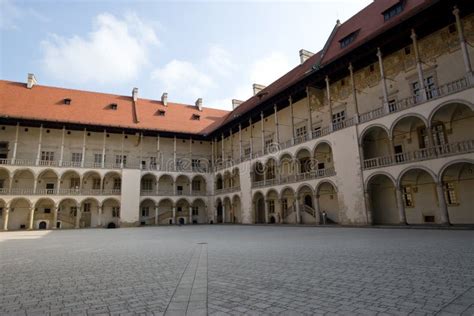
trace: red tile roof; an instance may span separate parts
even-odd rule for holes
[[[35,85],[32,89],[25,88],[27,84],[0,80],[0,116],[26,119],[74,123],[90,125],[106,126],[163,131],[168,132],[185,133],[205,135],[215,128],[229,113],[228,111],[206,108],[200,111],[194,106],[168,102],[166,107],[159,101],[143,99],[138,98],[136,105],[138,123],[134,123],[133,114],[133,102],[132,97],[109,94]],[[166,111],[165,116],[157,116],[156,112],[160,109]],[[193,113],[200,115],[200,120],[192,120]],[[72,99],[70,105],[63,104],[66,98]],[[112,103],[117,104],[117,109],[113,111],[110,107]]]
[[[376,0],[334,30],[324,48],[324,52],[319,52],[278,79],[260,92],[263,97],[253,96],[231,112],[216,109],[204,108],[202,112],[192,105],[169,103],[167,108],[159,101],[148,100],[139,98],[136,105],[136,117],[139,122],[134,121],[133,104],[131,97],[35,85],[32,89],[27,89],[25,84],[0,80],[0,116],[19,118],[120,127],[205,135],[234,120],[303,79],[314,65],[327,64],[335,60],[424,8],[436,2],[435,0]],[[388,21],[384,21],[383,12],[400,1],[404,2],[404,11]],[[353,42],[344,48],[340,48],[340,40],[357,30],[357,35]],[[165,116],[156,116],[158,108],[167,112]],[[116,103],[119,107],[115,111],[107,108],[112,103]],[[63,105],[64,98],[72,99],[71,105]],[[192,120],[192,114],[200,114],[200,120]]]
[[[418,10],[436,2],[432,0],[375,0],[370,4],[349,19],[337,28],[333,38],[327,48],[321,61],[322,64],[326,64],[349,52],[369,39],[394,26],[413,14]],[[393,17],[389,21],[384,21],[383,12],[402,1],[403,3],[403,11],[399,14]],[[353,42],[344,48],[341,48],[340,41],[355,31],[358,31],[356,36]]]

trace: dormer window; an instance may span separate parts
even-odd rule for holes
[[[69,98],[65,98],[63,101],[65,105],[70,105],[72,100]]]
[[[355,39],[357,35],[358,31],[356,31],[351,33],[342,39],[340,41],[340,47],[343,48],[344,48],[350,45]]]
[[[110,109],[113,110],[117,110],[118,106],[116,103],[111,103],[109,106]]]
[[[165,116],[166,112],[167,111],[162,110],[158,110],[156,113],[157,116]]]
[[[384,16],[384,21],[387,21],[396,16],[400,14],[403,10],[403,5],[402,1],[401,1],[388,9],[382,13]]]
[[[200,120],[200,115],[196,114],[193,114],[192,116],[192,120]]]

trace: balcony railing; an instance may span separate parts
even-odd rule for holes
[[[236,186],[232,187],[219,189],[216,189],[215,192],[216,195],[223,194],[225,194],[240,191],[240,186]]]
[[[335,169],[333,167],[329,168],[316,170],[313,170],[309,172],[295,174],[289,175],[280,175],[273,179],[268,179],[260,181],[254,182],[252,184],[252,188],[256,188],[269,186],[273,186],[283,184],[293,183],[316,179],[321,178],[333,176],[336,174]]]
[[[83,189],[50,189],[38,188],[35,190],[32,188],[10,188],[12,189],[4,188],[0,188],[0,195],[58,195],[62,196],[79,195],[85,196],[98,195],[121,195],[121,189],[105,189],[101,190]]]
[[[429,101],[455,93],[462,91],[470,87],[474,84],[469,82],[468,78],[464,77],[459,79],[431,89],[426,91],[424,99],[421,95],[411,96],[397,100],[386,107],[383,106],[374,110],[364,113],[359,116],[359,122],[362,123],[393,113],[422,104]]]
[[[166,189],[152,190],[143,189],[139,192],[141,196],[205,196],[210,195],[206,192],[193,190],[194,191],[184,190],[177,190],[175,191],[171,189]]]
[[[378,157],[364,160],[364,169],[371,169],[412,162],[438,158],[466,153],[474,152],[474,140],[468,140],[450,143],[428,148],[419,149],[414,151]]]

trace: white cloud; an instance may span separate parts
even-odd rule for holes
[[[126,82],[137,77],[142,67],[147,64],[150,47],[160,44],[152,26],[144,22],[135,14],[128,14],[122,20],[106,12],[95,17],[94,29],[87,37],[75,36],[66,38],[53,34],[49,39],[42,42],[42,47],[44,54],[42,61],[42,65],[46,72],[57,79],[69,82],[95,82],[104,84]]]
[[[211,70],[220,75],[227,76],[237,69],[236,65],[233,63],[231,54],[225,49],[218,45],[214,45],[210,47],[206,63]]]
[[[215,85],[213,79],[208,75],[201,71],[193,64],[187,61],[173,60],[163,67],[154,70],[151,75],[152,79],[159,80],[167,92],[175,93],[181,97],[183,96],[192,98],[205,97],[206,92]]]
[[[18,30],[22,20],[26,18],[32,18],[40,22],[49,22],[49,19],[43,15],[39,12],[30,7],[26,8],[21,8],[12,1],[8,0],[0,0],[0,29],[9,29]]]
[[[236,86],[231,96],[224,98],[215,100],[210,102],[210,106],[231,109],[231,99],[237,99],[246,101],[253,95],[252,84],[256,83],[268,86],[292,69],[291,68],[288,57],[281,52],[272,52],[253,63],[249,69],[249,71],[244,77],[241,84]]]
[[[277,52],[273,52],[268,55],[257,61],[252,65],[250,73],[250,79],[252,83],[256,83],[266,85],[270,84],[289,71],[290,67],[288,59],[283,53]]]

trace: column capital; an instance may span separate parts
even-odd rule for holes
[[[412,27],[411,32],[410,38],[414,41],[418,40],[417,39],[417,36],[415,31]]]
[[[377,47],[377,54],[376,52],[377,57],[381,58],[382,57],[382,53],[380,47]]]
[[[452,10],[453,15],[457,18],[459,18],[460,11],[459,8],[455,5],[453,8],[453,12]]]

